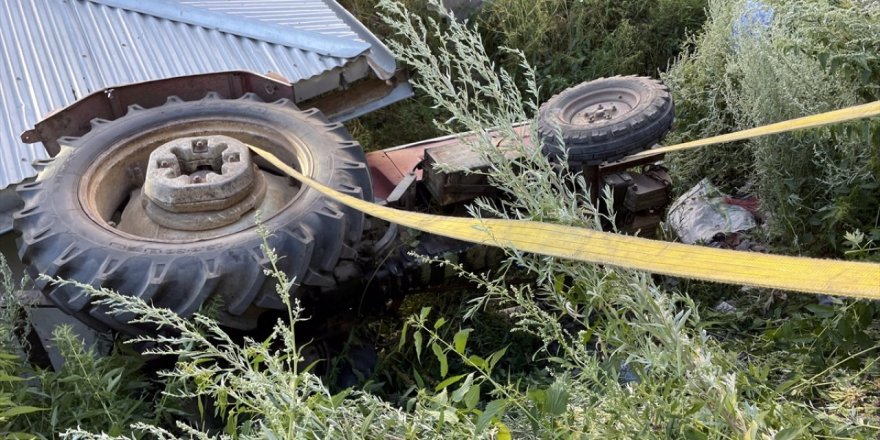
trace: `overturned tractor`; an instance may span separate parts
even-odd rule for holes
[[[268,243],[281,257],[280,268],[296,281],[293,294],[316,314],[330,316],[368,300],[381,305],[406,292],[444,282],[443,271],[423,267],[408,251],[431,256],[455,255],[464,265],[485,269],[498,261],[498,255],[479,247],[436,236],[423,236],[412,247],[398,228],[331,201],[287,176],[247,150],[247,144],[265,149],[308,176],[346,194],[395,207],[426,212],[449,212],[479,196],[493,196],[493,189],[480,173],[442,172],[433,166],[436,162],[476,171],[490,166],[469,151],[467,143],[455,138],[424,142],[366,154],[340,123],[330,123],[317,108],[301,109],[286,98],[267,103],[258,93],[209,92],[194,100],[179,98],[193,91],[183,90],[149,106],[131,101],[122,115],[108,120],[88,112],[96,106],[73,105],[51,116],[56,120],[92,121],[88,127],[41,122],[25,135],[45,143],[53,157],[39,164],[41,171],[35,180],[17,187],[24,206],[15,216],[14,229],[20,234],[19,253],[30,274],[65,278],[135,296],[183,315],[195,313],[210,297],[221,300],[220,323],[244,330],[256,327],[260,314],[285,307],[263,269],[267,263],[257,222],[270,232]],[[674,108],[666,86],[644,77],[615,77],[585,83],[558,94],[542,106],[537,123],[539,140],[524,139],[553,160],[566,160],[588,180],[596,204],[600,187],[612,187],[616,228],[624,232],[652,236],[670,199],[671,182],[660,162],[662,155],[643,155],[632,161],[626,156],[653,148],[671,128]],[[42,282],[37,286],[59,308],[93,328],[135,334],[146,330],[128,323],[132,316],[110,314],[81,289]],[[114,91],[125,96],[124,86]]]

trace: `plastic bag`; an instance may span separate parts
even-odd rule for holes
[[[741,206],[728,203],[729,197],[721,192],[706,179],[703,180],[680,197],[671,205],[667,217],[667,222],[675,232],[683,243],[690,244],[698,242],[708,243],[719,233],[727,234],[752,229],[757,225],[755,219],[750,211]]]

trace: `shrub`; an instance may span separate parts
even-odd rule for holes
[[[770,2],[774,16],[768,28],[752,23],[753,29],[736,30],[756,6],[754,2],[710,0],[709,17],[700,34],[692,40],[693,49],[681,57],[663,78],[672,89],[677,108],[677,129],[672,140],[694,139],[849,106],[880,98],[880,8],[873,2],[788,1]],[[837,252],[845,232],[858,229],[880,238],[880,181],[880,125],[875,120],[764,138],[674,155],[669,162],[684,188],[707,176],[730,189],[753,193],[761,199],[762,209],[770,215],[770,235],[776,242],[797,252],[821,255]]]
[[[544,98],[581,82],[607,76],[633,74],[653,76],[666,69],[671,59],[677,55],[688,32],[698,29],[705,19],[704,11],[706,0],[495,0],[486,2],[477,18],[491,58],[505,61],[505,67],[512,68],[518,63],[517,57],[511,57],[498,48],[508,47],[522,50],[530,64],[535,66],[537,81]]]

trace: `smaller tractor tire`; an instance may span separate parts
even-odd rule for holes
[[[611,161],[653,147],[671,129],[674,117],[674,107],[668,87],[653,78],[633,76],[604,78],[577,85],[554,96],[542,105],[538,118],[538,133],[544,154],[555,159],[567,156],[570,165],[597,165],[605,161]]]
[[[44,274],[119,292],[186,316],[198,311],[210,297],[218,299],[220,324],[244,329],[252,328],[262,310],[286,309],[275,290],[275,280],[265,274],[270,260],[256,227],[254,210],[235,225],[201,231],[197,235],[175,230],[175,235],[136,234],[122,229],[118,213],[131,207],[144,184],[144,175],[151,151],[178,138],[220,135],[269,150],[309,176],[340,191],[365,200],[372,200],[371,182],[363,151],[340,123],[330,123],[316,110],[301,111],[287,99],[267,104],[251,93],[238,99],[223,99],[213,92],[200,101],[183,101],[173,96],[162,106],[146,109],[133,105],[125,116],[112,121],[94,120],[91,131],[81,137],[58,139],[63,147],[57,156],[36,165],[43,168],[35,181],[16,188],[25,206],[14,216],[14,226],[19,235],[19,255],[32,276]],[[262,213],[261,224],[269,232],[268,245],[279,256],[278,267],[294,281],[291,297],[318,296],[338,283],[334,270],[341,260],[355,260],[364,224],[364,215],[330,200],[308,187],[298,188],[268,164],[254,160],[255,170],[295,195],[275,196],[275,211]],[[155,330],[129,324],[132,314],[115,315],[80,288],[38,281],[38,285],[55,305],[94,328],[136,334]]]

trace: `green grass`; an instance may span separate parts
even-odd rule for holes
[[[355,139],[369,152],[411,143],[440,136],[445,134],[437,128],[433,121],[440,116],[431,106],[429,101],[423,96],[417,96],[407,100],[399,102],[346,123],[346,127]]]
[[[688,32],[697,30],[703,23],[706,0],[588,0],[576,1],[554,0],[496,0],[488,2],[477,17],[489,55],[511,70],[518,64],[517,58],[504,52],[505,47],[522,50],[526,58],[536,71],[538,85],[544,99],[578,83],[602,77],[636,74],[656,77],[679,52]]]

